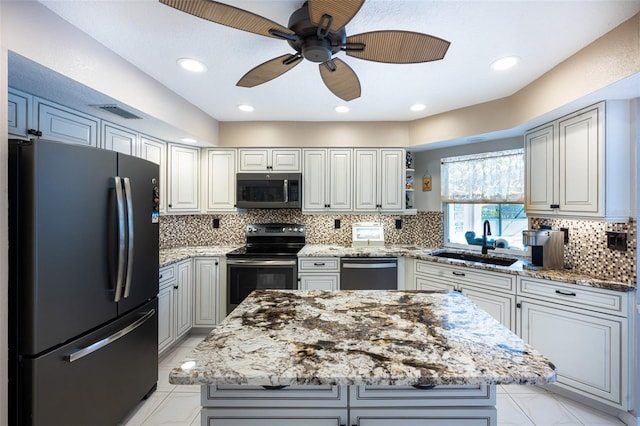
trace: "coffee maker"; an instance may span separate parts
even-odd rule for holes
[[[549,269],[564,269],[564,231],[544,229],[538,230],[523,230],[523,244],[531,247],[531,257],[533,265]]]

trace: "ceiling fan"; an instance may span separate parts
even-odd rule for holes
[[[333,56],[343,50],[348,56],[371,61],[396,64],[418,63],[441,60],[447,52],[450,42],[427,34],[396,30],[375,31],[347,36],[345,27],[359,11],[365,0],[308,0],[290,16],[288,28],[254,13],[212,0],[159,0],[164,4],[189,14],[223,25],[264,36],[286,40],[296,53],[283,55],[260,64],[248,72],[238,81],[237,86],[252,87],[265,83],[289,71],[304,59],[318,63],[322,80],[330,91],[347,102],[361,96],[360,82],[354,71],[341,59]]]

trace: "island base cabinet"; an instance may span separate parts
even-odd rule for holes
[[[351,409],[350,414],[350,426],[473,426],[497,426],[497,415],[495,407],[460,407],[442,408],[438,407],[426,409],[412,408],[382,409]]]
[[[241,408],[229,409],[209,409],[203,408],[201,414],[201,422],[202,426],[314,426],[347,426],[347,409],[329,409],[321,408],[317,409],[301,408],[273,409],[262,408],[258,409],[245,409]]]

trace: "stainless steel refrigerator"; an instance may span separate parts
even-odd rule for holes
[[[158,360],[157,356],[158,232],[158,165],[142,159],[106,150],[48,141],[29,142],[10,140],[9,145],[9,288],[10,304],[9,315],[10,425],[113,425],[125,418],[140,401],[154,391],[157,383]]]

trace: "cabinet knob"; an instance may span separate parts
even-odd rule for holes
[[[452,274],[456,276],[463,276],[464,278],[465,274],[465,273],[453,271]]]
[[[180,287],[177,285],[173,287],[175,290],[176,290]]]
[[[559,209],[560,207],[560,205],[558,204],[551,204],[550,207],[552,209]]]

